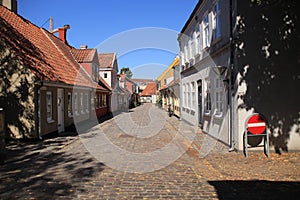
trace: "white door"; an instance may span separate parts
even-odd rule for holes
[[[64,89],[58,89],[57,96],[57,101],[58,117],[57,115],[58,119],[58,133],[64,132]]]

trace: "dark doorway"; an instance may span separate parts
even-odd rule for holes
[[[197,82],[198,88],[198,124],[201,128],[202,126],[202,80],[198,80]]]

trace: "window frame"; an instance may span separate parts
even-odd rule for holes
[[[209,13],[206,13],[204,16],[202,23],[203,25],[203,48],[208,48],[210,45],[210,32]]]
[[[71,117],[69,118],[73,117],[73,104],[72,100],[73,102],[72,92],[68,92],[67,94],[68,102],[67,109],[68,113],[68,117]]]
[[[212,29],[214,30],[213,33],[213,40],[216,40],[220,38],[222,34],[221,29],[221,14],[220,1],[218,0],[214,3],[213,10],[213,25]]]
[[[224,96],[224,88],[222,84],[222,80],[220,78],[216,78],[215,81],[215,104],[216,116],[218,117],[222,117],[224,112],[225,99]]]
[[[211,115],[212,113],[212,105],[211,90],[211,84],[210,80],[206,80],[206,88],[204,102],[204,113],[207,115]]]
[[[54,122],[53,115],[53,92],[51,91],[47,91],[46,94],[46,104],[47,122],[50,123]],[[48,99],[48,94],[50,97],[50,99]],[[48,114],[49,112],[49,116]]]

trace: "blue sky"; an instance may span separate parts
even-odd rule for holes
[[[149,78],[153,79],[157,78],[172,61],[178,52],[178,48],[177,35],[183,27],[198,1],[199,0],[98,0],[18,0],[18,11],[20,15],[29,20],[38,26],[42,26],[47,30],[49,27],[49,17],[52,16],[54,21],[54,29],[69,23],[71,27],[67,34],[67,39],[70,45],[79,48],[81,44],[86,44],[91,48],[98,48],[98,52],[117,52],[118,57],[119,69],[123,67],[130,67],[135,78]],[[131,43],[136,43],[136,46],[132,46]]]

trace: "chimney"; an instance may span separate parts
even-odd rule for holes
[[[13,12],[17,14],[17,0],[0,0],[0,5],[2,5],[7,8],[11,10]]]
[[[70,27],[69,25],[64,25],[64,27],[58,28],[59,39],[60,39],[66,44],[67,44],[66,35],[67,30],[71,28]]]
[[[85,44],[82,44],[80,47],[80,49],[87,49],[89,47]]]

